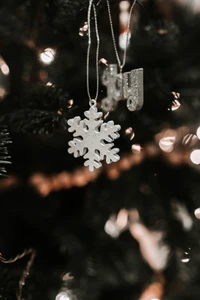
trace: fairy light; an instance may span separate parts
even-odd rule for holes
[[[180,260],[184,263],[188,263],[190,260],[190,258],[184,258]]]
[[[179,101],[178,100],[174,100],[172,104],[171,110],[174,111],[176,111],[178,108],[179,110],[179,108],[181,105]]]
[[[200,208],[197,208],[194,212],[195,217],[198,219],[200,219]]]
[[[51,64],[54,60],[56,52],[54,49],[50,48],[46,48],[45,50],[44,48],[44,51],[40,53],[40,60],[45,64]]]
[[[127,23],[129,18],[129,14],[130,2],[128,1],[121,1],[119,5],[120,12],[119,16],[120,26],[119,45],[122,50],[124,50],[126,46],[127,34]],[[130,40],[131,35],[129,31],[128,36],[128,43]]]
[[[140,153],[142,148],[141,147],[139,144],[133,144],[131,148],[133,153]]]
[[[200,164],[200,150],[196,149],[198,150],[195,150],[191,153],[190,158],[193,164],[198,165]]]
[[[51,82],[47,82],[46,86],[51,86],[52,88],[53,84],[52,82]]]
[[[131,134],[133,130],[130,126],[129,129],[128,127],[125,131],[126,134]]]
[[[82,37],[87,35],[88,30],[88,26],[87,22],[84,22],[83,28],[82,26],[79,30],[79,35],[82,36]]]
[[[109,219],[106,223],[104,228],[105,232],[113,238],[117,238],[119,235],[119,229],[115,221],[111,219]]]
[[[174,144],[176,139],[176,132],[173,130],[169,129],[165,131],[160,134],[161,136],[161,137],[158,143],[159,143],[159,146],[161,150],[167,153],[168,153],[172,152],[174,148]]]
[[[119,229],[122,230],[127,226],[128,222],[128,211],[124,209],[121,209],[118,214],[117,218],[116,223]]]
[[[198,141],[198,137],[196,135],[192,134],[188,134],[185,136],[184,137],[182,141],[182,144],[187,147],[190,148],[194,148],[194,147]]]
[[[70,299],[66,292],[62,292],[60,293],[56,296],[55,300],[70,300]]]
[[[7,64],[3,63],[1,66],[1,70],[4,75],[8,75],[10,72],[9,68]]]
[[[159,143],[159,145],[162,151],[163,150],[165,152],[169,153],[173,151],[175,139],[175,137],[164,137],[166,138],[162,138]]]
[[[123,32],[125,33],[121,33],[119,37],[119,45],[122,50],[123,50],[127,47],[126,46],[127,32]],[[128,33],[128,46],[129,44],[131,35],[132,34]]]
[[[99,63],[101,63],[106,66],[108,66],[108,62],[105,58],[101,58],[99,61]]]
[[[199,140],[200,138],[200,128],[199,126],[196,133],[198,138]]]
[[[199,0],[193,0],[193,4],[191,5],[193,5],[193,9],[195,12],[199,12],[200,10],[200,5]]]
[[[4,98],[6,94],[6,90],[5,89],[1,87],[0,90],[0,98]]]

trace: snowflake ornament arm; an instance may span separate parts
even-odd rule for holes
[[[99,120],[103,114],[97,111],[97,106],[91,106],[89,110],[84,113],[86,117],[82,121],[80,117],[76,117],[73,119],[68,120],[69,132],[74,132],[73,136],[77,138],[75,138],[69,142],[70,149],[67,151],[75,157],[83,156],[86,160],[84,164],[86,166],[88,166],[90,171],[94,171],[94,169],[97,169],[102,166],[101,161],[105,159],[107,163],[115,162],[119,160],[120,158],[118,154],[119,150],[118,148],[111,148],[115,145],[112,142],[119,137],[118,131],[122,128],[118,125],[114,125],[114,121],[110,121],[107,123],[103,123],[103,120]]]
[[[112,121],[110,121],[106,123],[103,123],[100,130],[102,136],[102,140],[103,139],[108,142],[111,142],[116,139],[120,137],[119,133],[118,132],[121,128],[121,126],[119,125],[114,125],[114,122]]]
[[[76,158],[84,155],[85,154],[87,149],[83,146],[85,145],[83,144],[81,139],[77,138],[73,139],[74,140],[69,142],[70,149],[69,147],[68,151],[70,154],[74,154],[75,159]]]
[[[68,125],[70,126],[69,128],[69,132],[74,132],[73,136],[75,137],[85,133],[85,125],[83,121],[80,120],[82,119],[78,116],[72,119],[68,120]]]

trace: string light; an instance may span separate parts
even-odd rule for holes
[[[3,63],[1,66],[1,70],[4,75],[8,75],[10,73],[9,66],[8,68],[7,64]]]
[[[195,150],[191,153],[190,158],[193,164],[198,165],[200,164],[200,150]]]
[[[50,48],[46,48],[41,54],[40,52],[40,60],[45,64],[51,64],[54,60],[56,52],[54,49]]]
[[[125,49],[127,45],[126,46],[127,38],[127,23],[129,18],[129,14],[130,2],[128,1],[121,1],[119,5],[120,11],[119,19],[120,21],[120,28],[119,43],[119,47],[123,50]],[[128,34],[128,43],[129,45],[131,35],[130,31]]]
[[[195,217],[198,219],[200,219],[200,208],[197,208],[194,212]]]
[[[200,127],[198,127],[197,131],[196,134],[197,132],[197,136],[200,140]]]
[[[61,292],[56,296],[55,300],[70,300],[70,299],[66,292]]]
[[[188,263],[190,260],[190,258],[184,258],[180,260],[184,263]]]
[[[132,145],[131,149],[132,147],[132,152],[135,153],[140,153],[142,148],[141,147],[139,144],[136,144]]]
[[[165,137],[161,139],[159,143],[160,148],[165,152],[169,153],[172,152],[174,147],[175,137]]]
[[[88,32],[88,26],[87,22],[84,22],[83,28],[82,26],[79,30],[79,35],[82,36],[86,36]]]
[[[115,221],[111,219],[109,219],[106,223],[104,228],[105,232],[113,238],[117,238],[119,236],[120,232],[118,227]]]
[[[161,149],[163,151],[167,153],[168,153],[172,152],[174,148],[174,144],[176,139],[176,132],[174,130],[168,129],[170,130],[167,130],[161,133],[161,137],[162,136],[160,140],[159,141],[159,146]]]

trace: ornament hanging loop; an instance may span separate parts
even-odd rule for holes
[[[97,101],[95,99],[91,99],[89,102],[89,106],[92,107],[96,107],[97,105]]]

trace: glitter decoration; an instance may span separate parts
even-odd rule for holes
[[[107,97],[102,100],[101,105],[103,110],[107,112],[115,109],[119,100],[124,99],[122,100],[127,100],[127,108],[131,111],[138,111],[143,107],[144,99],[143,88],[144,90],[143,75],[143,68],[131,70],[130,72],[126,72],[118,75],[118,66],[115,64],[110,64],[104,71],[102,77],[102,83],[107,89]]]
[[[140,110],[143,106],[144,100],[144,96],[143,92],[144,88],[143,79],[143,70],[141,67],[140,69],[136,69],[129,72],[123,73],[123,98],[128,100],[127,101],[127,108],[131,111],[136,111]]]

